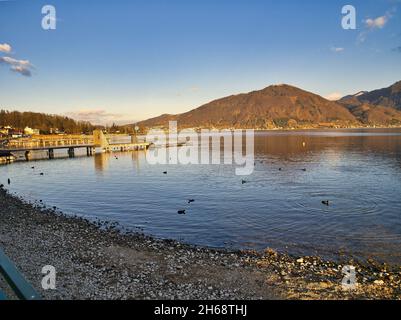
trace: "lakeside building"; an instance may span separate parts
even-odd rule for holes
[[[27,126],[26,128],[25,126],[24,133],[26,135],[38,135],[40,134],[40,130],[38,129],[33,129]]]
[[[59,129],[60,128],[50,128],[49,133],[52,134],[62,135],[66,133],[64,131]]]
[[[23,136],[23,132],[16,130],[14,130],[10,132],[9,136],[11,136],[13,138],[22,138]]]
[[[14,129],[10,126],[3,126],[1,127],[0,128],[0,134],[6,136],[8,136],[10,131]]]
[[[3,126],[5,127],[0,127],[0,134],[5,137],[19,138],[23,137],[23,132],[19,130],[12,128],[14,127],[8,126]]]

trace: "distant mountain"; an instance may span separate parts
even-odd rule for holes
[[[341,99],[342,102],[346,101],[351,98],[354,98],[360,102],[366,104],[370,104],[376,106],[388,107],[397,109],[401,111],[401,80],[391,86],[386,88],[376,90],[369,92],[364,92],[361,94],[357,94],[352,96],[348,96]]]
[[[359,120],[343,104],[327,100],[320,96],[289,85],[273,85],[261,90],[244,94],[234,95],[213,101],[191,111],[177,115],[165,114],[139,123],[140,127],[168,126],[168,121],[177,119],[179,127],[249,128],[262,129],[285,128],[328,127],[345,127],[359,125]]]
[[[341,98],[338,102],[342,104],[364,124],[369,125],[399,125],[401,122],[401,81],[387,88],[376,90],[369,92],[365,91],[352,95]]]
[[[349,95],[342,98],[340,100],[346,99],[357,98],[369,92],[367,91],[361,91],[353,95]]]
[[[381,106],[375,106],[371,104],[363,103],[359,103],[355,104],[347,104],[347,107],[350,111],[362,124],[370,126],[396,126],[401,125],[401,112],[394,108]]]

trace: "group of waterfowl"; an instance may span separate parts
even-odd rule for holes
[[[7,182],[8,182],[8,185],[12,184],[11,183],[11,181],[9,178]],[[5,186],[3,184],[0,184],[0,189],[1,189]]]
[[[41,172],[38,174],[42,176],[45,174],[42,172]],[[36,168],[33,166],[30,168],[33,170]]]
[[[186,210],[184,209],[182,210],[178,210],[177,214],[184,215],[186,214]],[[325,200],[321,202],[323,205],[330,206],[330,204],[329,200]],[[248,183],[248,181],[243,179],[242,178],[241,183],[243,185]],[[195,199],[188,199],[188,204],[195,202]],[[11,179],[9,177],[7,181],[8,185],[12,184],[11,183]],[[166,170],[162,173],[165,175],[169,174],[168,173]],[[301,170],[305,172],[308,170],[305,168],[304,168]],[[281,171],[283,170],[281,167],[277,170]],[[39,174],[42,176],[45,174],[42,172]],[[35,169],[34,165],[33,167],[32,165],[31,169]],[[5,185],[0,185],[0,187],[3,187]],[[115,158],[118,159],[117,155]]]
[[[321,202],[323,205],[330,206],[330,201],[328,200],[324,200]],[[248,183],[248,181],[247,181],[243,179],[242,178],[241,183],[244,184]],[[308,169],[305,168],[301,169],[302,171],[306,172],[307,170]],[[281,167],[277,170],[282,171],[283,169]],[[261,161],[262,163],[264,162],[262,161]]]
[[[181,209],[183,210],[179,210],[176,212],[180,215],[185,215],[186,213],[186,209]],[[188,199],[188,204],[190,204],[196,201],[194,200],[196,199]],[[163,174],[166,175],[169,173],[166,171],[164,171]]]
[[[9,177],[7,180],[8,185],[12,184],[11,183],[11,179]],[[44,176],[44,173],[42,172],[39,173],[40,176]],[[32,170],[36,168],[34,166],[33,165],[31,168]],[[4,187],[3,183],[2,185],[1,183],[1,187]]]
[[[184,210],[178,210],[178,211],[177,213],[181,215],[185,215],[186,213],[186,209],[182,209]],[[195,200],[193,199],[188,199],[188,204],[195,202]]]

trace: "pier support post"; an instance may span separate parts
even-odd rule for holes
[[[26,161],[30,161],[31,155],[30,151],[28,150],[26,151],[25,152],[25,157]]]
[[[49,159],[54,159],[54,149],[49,149],[48,151]]]
[[[68,154],[70,158],[74,158],[75,157],[75,153],[74,148],[69,148],[68,150]]]
[[[88,157],[93,155],[93,148],[91,147],[87,147],[87,155]]]

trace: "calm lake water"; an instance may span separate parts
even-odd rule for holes
[[[241,178],[234,174],[235,165],[151,165],[147,163],[144,152],[109,154],[99,154],[93,157],[82,157],[17,163],[0,167],[0,183],[6,184],[7,178],[11,178],[10,190],[30,200],[41,199],[49,206],[56,206],[65,212],[91,218],[97,218],[120,222],[124,227],[162,238],[172,238],[194,244],[214,247],[263,249],[269,247],[300,255],[316,254],[329,258],[338,258],[340,252],[364,259],[370,257],[391,263],[401,264],[401,130],[325,130],[327,131],[269,132],[257,133],[255,139],[255,172],[245,179],[250,183],[242,184]],[[186,209],[187,215],[178,215],[177,210]],[[322,200],[330,200],[331,206],[322,205]],[[188,199],[195,199],[194,203],[188,204]]]

